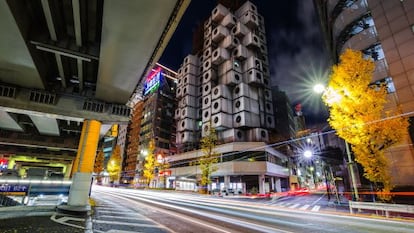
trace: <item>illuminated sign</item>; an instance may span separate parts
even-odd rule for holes
[[[28,185],[16,185],[2,184],[4,185],[0,185],[0,193],[3,195],[7,195],[22,196],[27,195],[28,189],[29,189]]]
[[[162,76],[162,71],[161,67],[158,67],[149,74],[144,85],[144,95],[148,95],[148,94],[153,92],[159,88],[161,80]]]

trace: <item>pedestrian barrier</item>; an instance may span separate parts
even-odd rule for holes
[[[386,217],[388,218],[389,216],[389,212],[393,212],[406,213],[414,214],[414,207],[413,205],[395,204],[379,203],[369,202],[361,202],[349,201],[349,205],[350,213],[352,214],[354,213],[354,209],[359,209],[372,210],[381,211],[385,212]]]

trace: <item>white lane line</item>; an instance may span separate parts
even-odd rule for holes
[[[319,205],[315,205],[311,210],[311,211],[315,211],[313,212],[319,211],[320,207]]]
[[[138,218],[136,217],[131,217],[119,216],[105,215],[101,215],[97,217],[100,219],[105,218],[115,219],[128,220],[143,221],[152,222],[150,221],[144,217],[141,218],[145,218],[143,219],[139,218],[140,216]]]
[[[99,209],[95,212],[100,213],[106,214],[110,214],[119,215],[117,214],[126,215],[138,215],[136,216],[140,215],[136,212],[129,211],[125,212],[121,211],[115,211],[99,210]]]
[[[161,225],[149,224],[136,223],[126,222],[111,221],[101,220],[94,220],[94,223],[104,224],[117,225],[126,225],[130,226],[145,227],[154,228],[165,229],[165,227]]]
[[[53,221],[60,224],[69,226],[82,229],[85,229],[85,227],[74,224],[66,223],[63,218],[56,219],[56,214],[54,214],[49,218]]]
[[[295,208],[299,206],[301,204],[298,203],[296,204],[295,204],[291,206],[287,207],[290,208]]]
[[[310,205],[307,204],[299,208],[301,210],[306,210]]]

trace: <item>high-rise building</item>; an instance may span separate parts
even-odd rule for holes
[[[261,194],[272,191],[281,191],[282,187],[286,187],[288,174],[285,164],[286,156],[267,146],[269,139],[269,130],[275,127],[274,113],[270,83],[270,76],[264,19],[258,12],[257,7],[249,1],[236,4],[231,1],[221,1],[212,11],[208,18],[197,32],[202,34],[193,38],[202,38],[203,43],[199,50],[185,57],[177,75],[178,83],[176,96],[179,102],[175,114],[175,118],[177,122],[177,141],[178,154],[169,158],[172,174],[177,189],[195,190],[201,175],[199,167],[194,165],[202,154],[199,143],[201,138],[209,132],[209,126],[214,127],[217,133],[219,145],[214,149],[221,155],[216,170],[212,175],[212,189],[230,189],[242,192],[252,192],[257,189]]]
[[[123,180],[129,180],[129,183],[133,182],[136,186],[145,186],[146,183],[142,177],[144,161],[147,154],[150,140],[154,140],[156,149],[152,152],[156,155],[160,155],[166,160],[170,155],[176,153],[175,142],[175,135],[176,131],[174,119],[174,111],[176,107],[175,95],[176,85],[175,72],[160,64],[156,64],[146,79],[143,92],[143,99],[136,103],[134,108],[129,126],[127,149],[127,155],[124,161],[124,175]],[[156,174],[156,178],[151,182],[151,186],[155,187],[160,186],[159,174]]]
[[[401,106],[403,115],[410,118],[410,137],[397,146],[387,150],[387,156],[390,162],[393,181],[396,186],[414,185],[414,180],[410,177],[414,176],[414,153],[412,143],[414,136],[414,129],[412,112],[414,111],[414,93],[413,89],[414,71],[414,1],[410,0],[391,1],[377,0],[313,0],[320,17],[328,48],[334,63],[338,62],[339,56],[348,48],[361,51],[368,58],[372,58],[375,63],[375,68],[372,83],[380,82],[387,84],[389,96],[386,110],[395,110]]]

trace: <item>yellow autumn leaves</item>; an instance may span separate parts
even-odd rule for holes
[[[402,140],[407,134],[408,120],[402,117],[398,117],[398,112],[384,112],[384,106],[387,101],[387,95],[385,84],[371,85],[374,68],[374,62],[368,59],[364,59],[361,52],[347,49],[341,56],[339,65],[334,66],[330,79],[327,90],[323,96],[323,100],[330,110],[330,114],[329,123],[336,131],[338,135],[352,145],[352,149],[355,155],[356,161],[362,165],[364,169],[364,174],[367,179],[375,183],[379,183],[383,185],[383,192],[391,191],[392,187],[390,172],[388,168],[388,162],[384,153],[386,149]]]

